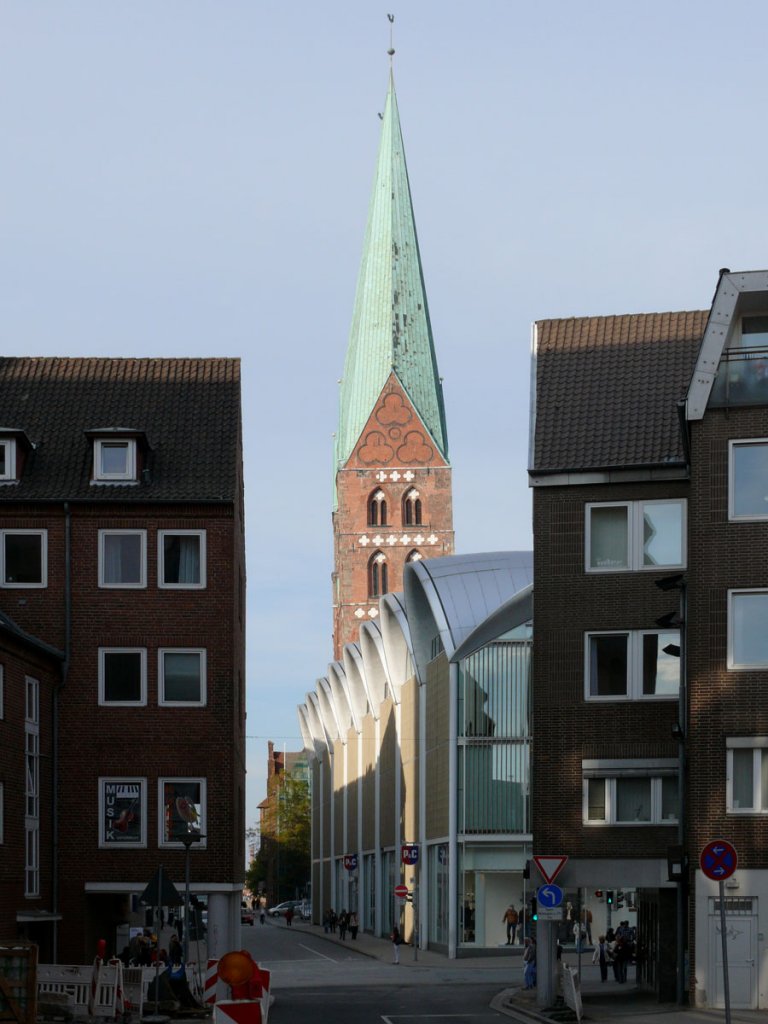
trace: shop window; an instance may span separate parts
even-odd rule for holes
[[[158,585],[162,588],[193,589],[206,587],[206,532],[202,530],[159,530],[158,535],[158,554],[159,562]]]
[[[381,489],[377,489],[370,497],[368,503],[368,526],[384,526],[388,525],[387,514],[387,504],[385,494]]]
[[[158,653],[159,661],[159,704],[164,705],[178,706],[201,705],[206,704],[206,652],[202,649],[160,649]]]
[[[729,518],[733,520],[768,520],[768,440],[764,439],[729,441]]]
[[[137,476],[136,441],[132,439],[96,439],[94,443],[94,471],[93,480],[100,482],[128,482],[135,481]]]
[[[379,597],[387,593],[389,589],[388,572],[388,566],[386,558],[383,552],[377,551],[370,558],[368,567],[369,581],[369,597],[374,598]]]
[[[686,501],[670,500],[591,504],[586,504],[586,571],[598,573],[621,571],[636,571],[683,567],[686,561],[685,540],[685,523]]]
[[[639,760],[615,761],[583,761],[583,822],[588,825],[642,825],[677,824],[679,803],[677,763],[674,759],[665,759],[654,762]]]
[[[741,737],[727,740],[727,808],[730,813],[743,814],[768,814],[768,737]]]
[[[585,654],[585,699],[590,700],[635,700],[672,698],[678,696],[680,675],[680,633],[676,630],[662,631],[654,630],[586,633]]]
[[[191,846],[192,850],[205,847],[206,817],[206,781],[202,778],[161,778],[158,783],[159,787],[159,812],[158,816],[160,827],[159,842],[161,846],[182,846],[182,837],[190,836],[201,837]]]
[[[99,847],[104,848],[129,850],[147,847],[147,782],[145,778],[124,778],[102,777],[98,779],[99,807]]]
[[[99,704],[114,706],[142,706],[147,703],[146,684],[146,650],[142,648],[99,648]]]
[[[422,525],[422,503],[418,489],[412,488],[405,493],[403,500],[403,526],[418,526]]]
[[[22,530],[2,530],[2,574],[3,586],[9,588],[43,588],[47,586],[47,530],[20,529]]]
[[[99,530],[99,587],[104,588],[146,588],[146,530],[107,530]]]

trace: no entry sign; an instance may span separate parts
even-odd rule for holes
[[[397,885],[394,890],[395,896],[401,899],[406,899],[409,891],[407,885]]]
[[[735,847],[727,840],[718,839],[709,842],[702,851],[700,857],[700,866],[703,873],[712,880],[722,881],[731,876],[737,868],[738,858]]]

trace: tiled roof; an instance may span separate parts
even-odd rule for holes
[[[132,502],[151,501],[234,500],[237,494],[240,427],[239,359],[0,358],[0,427],[23,429],[34,446],[19,484],[0,487],[0,500],[75,500]],[[91,486],[92,442],[85,432],[104,428],[128,428],[145,435],[150,448],[147,477],[135,486]]]
[[[685,397],[708,316],[708,311],[697,311],[548,320],[537,323],[535,424],[531,472],[540,473],[660,465],[684,461],[676,403]]]

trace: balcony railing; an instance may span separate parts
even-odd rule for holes
[[[709,401],[709,406],[716,407],[756,405],[768,405],[768,347],[727,349],[723,352]]]

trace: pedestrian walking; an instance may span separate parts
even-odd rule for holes
[[[392,933],[390,937],[393,945],[393,964],[400,964],[399,952],[399,948],[402,940],[399,929],[397,925],[393,925]]]
[[[518,922],[518,913],[514,905],[510,902],[503,916],[502,921],[506,926],[506,945],[514,945],[515,941]]]
[[[352,941],[356,941],[359,927],[358,916],[356,912],[352,912],[349,916],[349,929]]]
[[[601,981],[606,982],[608,975],[608,969],[609,955],[605,935],[601,934],[598,938],[598,944],[595,948],[592,959],[592,964],[599,964],[601,977]]]

